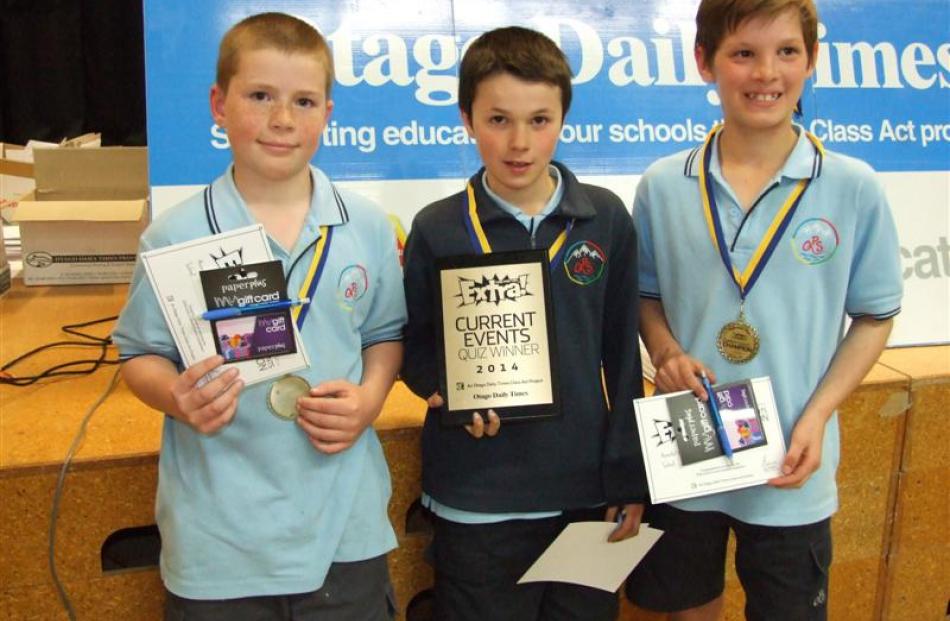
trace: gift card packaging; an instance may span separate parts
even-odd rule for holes
[[[220,309],[234,309],[234,316],[211,321],[216,351],[225,358],[226,363],[296,353],[296,348],[290,308],[267,308],[271,305],[287,301],[286,287],[282,264],[278,260],[254,264],[238,265],[200,272],[203,294],[209,311]]]

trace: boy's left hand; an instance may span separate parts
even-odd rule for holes
[[[614,507],[608,507],[604,520],[610,522],[617,522],[618,510],[622,516],[622,520],[611,533],[608,538],[608,542],[616,542],[628,539],[638,534],[644,508],[644,504],[626,504],[622,508]]]
[[[381,404],[377,404],[365,387],[343,380],[330,380],[311,388],[309,395],[298,399],[297,406],[298,413],[297,422],[307,435],[311,444],[319,451],[329,454],[341,452],[354,444],[365,429],[375,420]]]
[[[767,484],[780,488],[800,488],[820,466],[824,431],[827,418],[813,412],[805,412],[794,427],[787,453],[782,466],[783,475],[769,480]]]
[[[478,439],[486,436],[493,437],[499,433],[501,422],[499,416],[491,409],[487,411],[487,423],[479,412],[473,412],[472,424],[463,426],[466,430],[473,438]]]
[[[492,410],[488,410],[487,415],[487,424],[479,412],[473,412],[472,424],[464,425],[465,430],[475,439],[479,439],[485,436],[494,437],[499,431],[501,423],[500,419],[496,413]],[[427,406],[430,408],[441,408],[445,401],[437,391],[427,398]]]

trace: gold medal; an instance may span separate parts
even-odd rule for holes
[[[712,146],[714,136],[724,128],[718,124],[709,133],[700,153],[701,165],[698,172],[702,212],[705,219],[711,240],[731,280],[737,285],[740,301],[739,318],[723,326],[716,339],[717,349],[724,359],[735,364],[742,364],[754,359],[760,349],[760,339],[756,329],[745,320],[743,309],[744,302],[761,274],[792,220],[808,186],[821,169],[825,147],[810,133],[804,132],[814,147],[815,153],[811,177],[799,179],[775,214],[742,272],[732,263],[731,251],[722,227],[715,198],[714,184],[710,175],[711,163],[715,150]]]
[[[296,403],[299,397],[307,395],[310,389],[310,385],[304,378],[294,375],[285,375],[273,383],[268,394],[267,403],[268,407],[272,413],[281,418],[291,421],[297,417]]]
[[[724,359],[735,364],[743,364],[753,359],[759,352],[760,340],[756,329],[745,320],[744,314],[741,309],[737,320],[726,324],[720,331],[717,338],[717,349]]]

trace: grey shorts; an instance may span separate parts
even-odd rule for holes
[[[746,596],[745,618],[754,621],[823,621],[827,616],[828,575],[832,551],[830,519],[801,526],[772,527],[748,524],[718,512],[692,512],[680,510],[668,505],[647,506],[644,521],[665,533],[630,576],[626,588],[627,596],[640,607],[656,611],[671,612],[696,607],[711,601],[723,593],[728,536],[731,529],[736,537],[736,570]]]
[[[332,564],[323,585],[319,590],[307,593],[218,600],[195,600],[180,597],[166,590],[164,621],[327,621],[390,621],[395,618],[397,608],[385,555],[362,561]]]

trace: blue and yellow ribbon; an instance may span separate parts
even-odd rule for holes
[[[492,251],[491,245],[484,231],[477,213],[477,205],[473,187],[470,182],[467,187],[468,204],[464,220],[474,251],[489,255]],[[574,219],[571,219],[548,249],[548,256],[551,268],[558,264],[561,253],[574,224]]]
[[[722,129],[723,125],[717,125],[710,132],[703,146],[699,179],[702,207],[709,233],[723,263],[739,290],[740,299],[744,300],[761,274],[789,224],[807,188],[814,177],[818,174],[825,151],[819,140],[809,133],[806,134],[816,148],[816,161],[810,178],[802,179],[797,183],[776,214],[750,259],[744,271],[740,272],[732,263],[716,205],[712,180],[709,174],[712,152],[710,148],[714,136]]]
[[[309,298],[309,302],[292,308],[291,315],[298,328],[302,329],[304,322],[314,298],[314,294],[326,263],[333,234],[333,228],[325,225],[320,227],[320,238],[315,246],[312,261],[298,294],[298,298]]]
[[[301,329],[313,300],[315,291],[326,262],[332,237],[333,228],[324,224],[320,229],[320,236],[315,245],[313,257],[306,276],[298,294],[298,298],[307,298],[311,301],[292,308],[291,315],[298,328]],[[213,235],[221,232],[217,220],[214,204],[212,186],[210,185],[205,189],[204,200],[207,221]],[[345,209],[341,199],[335,188],[331,185],[337,205],[343,215],[345,213]]]

